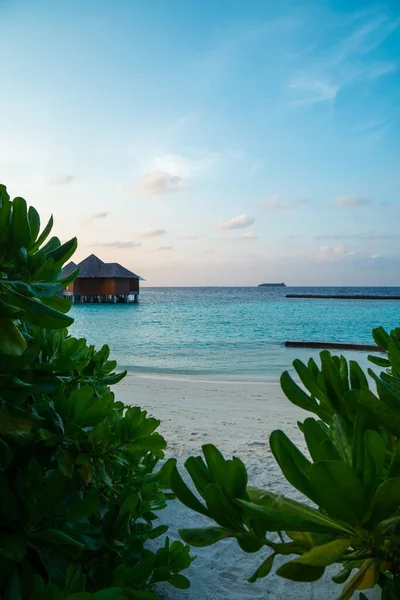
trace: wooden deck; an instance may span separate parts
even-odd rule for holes
[[[400,296],[366,295],[334,295],[312,294],[287,294],[285,298],[297,299],[324,299],[347,300],[400,300]]]
[[[352,343],[332,342],[325,342],[303,341],[285,341],[285,347],[302,348],[334,349],[344,350],[365,351],[380,352],[384,352],[382,349],[375,345],[371,344],[356,344]]]
[[[73,304],[78,303],[107,303],[111,304],[124,303],[138,303],[139,297],[139,292],[134,292],[126,295],[124,294],[115,295],[107,294],[85,294],[78,292],[73,292],[63,291],[61,296],[71,300]]]

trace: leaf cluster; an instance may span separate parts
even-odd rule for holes
[[[371,361],[385,369],[378,375],[370,369],[367,376],[356,362],[321,351],[319,365],[311,358],[307,365],[298,360],[293,363],[302,387],[286,371],[281,378],[282,388],[289,401],[314,415],[298,423],[308,450],[306,455],[279,429],[270,435],[270,447],[287,481],[307,498],[307,502],[298,502],[267,490],[254,489],[248,486],[246,469],[239,459],[226,460],[213,445],[203,446],[204,457],[191,457],[184,464],[199,495],[186,485],[174,464],[171,470],[170,484],[177,497],[187,506],[215,521],[217,526],[179,530],[183,540],[194,546],[207,546],[224,538],[234,537],[245,552],[255,552],[266,546],[271,551],[249,581],[266,576],[272,568],[276,555],[291,556],[277,571],[279,576],[301,582],[310,582],[319,579],[329,565],[340,564],[340,571],[333,580],[345,584],[339,597],[343,600],[350,598],[357,591],[380,585],[384,599],[400,598],[400,328],[389,333],[379,327],[372,334],[386,357],[370,357]]]
[[[4,187],[0,191],[0,414],[0,599],[5,600],[49,600],[124,599],[150,600],[156,597],[154,585],[163,580],[178,588],[187,588],[190,582],[180,573],[191,563],[188,546],[179,541],[171,543],[165,536],[168,526],[157,524],[157,513],[166,506],[167,498],[165,491],[168,465],[156,470],[158,461],[164,457],[165,439],[156,431],[160,423],[138,407],[118,402],[110,388],[125,376],[127,372],[117,372],[117,363],[109,358],[109,349],[106,345],[98,350],[83,339],[72,338],[65,327],[74,320],[66,314],[71,305],[57,295],[68,281],[62,278],[62,266],[76,247],[76,240],[62,244],[55,237],[42,246],[51,229],[52,219],[41,235],[38,214],[21,199],[10,201]],[[161,536],[164,542],[156,544],[152,541]]]
[[[18,328],[18,323],[25,322],[45,328],[58,329],[70,326],[73,320],[67,313],[70,307],[70,301],[59,298],[59,294],[76,276],[79,271],[75,271],[66,278],[62,278],[62,267],[75,251],[78,241],[74,238],[62,244],[56,236],[48,238],[54,225],[52,216],[44,229],[40,232],[40,216],[34,207],[27,207],[26,201],[21,196],[11,200],[4,185],[0,185],[0,351],[15,356],[21,355],[27,345],[26,340]]]

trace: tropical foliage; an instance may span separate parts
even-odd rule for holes
[[[116,373],[116,363],[110,359],[107,345],[97,350],[83,339],[72,338],[65,327],[74,321],[68,314],[70,303],[58,294],[77,273],[62,279],[62,267],[76,249],[76,239],[62,244],[57,237],[48,238],[52,228],[52,218],[41,234],[39,214],[21,198],[10,200],[5,187],[0,187],[0,597],[4,600],[48,600],[128,599],[149,600],[156,597],[153,584],[164,580],[179,588],[187,588],[190,582],[179,572],[190,564],[189,547],[178,541],[172,543],[166,538],[155,546],[153,540],[166,533],[167,525],[157,525],[157,511],[165,507],[164,481],[168,479],[167,466],[155,472],[157,462],[164,456],[165,440],[157,433],[158,421],[136,406],[126,406],[116,400],[109,387],[124,378],[125,373]]]
[[[336,564],[340,567],[333,579],[344,586],[338,596],[342,600],[350,599],[356,591],[380,586],[384,600],[393,600],[400,596],[400,328],[389,333],[379,327],[373,333],[376,344],[387,354],[369,359],[384,370],[378,376],[369,368],[367,376],[356,362],[321,351],[320,366],[311,358],[307,365],[296,359],[294,366],[302,387],[286,371],[281,378],[282,388],[289,401],[315,415],[298,424],[308,448],[308,455],[303,454],[281,430],[275,431],[270,435],[270,447],[285,477],[308,501],[301,502],[264,490],[249,487],[246,469],[240,459],[225,460],[216,447],[209,445],[203,447],[204,457],[191,457],[184,463],[198,494],[189,489],[174,464],[171,473],[171,487],[179,499],[190,508],[212,519],[216,524],[200,529],[182,529],[180,534],[184,541],[196,547],[207,546],[227,537],[235,538],[244,552],[256,552],[265,547],[270,551],[249,581],[264,577],[271,571],[276,555],[289,557],[277,570],[279,576],[301,582],[311,582],[319,579],[329,565]]]

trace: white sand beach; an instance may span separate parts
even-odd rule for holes
[[[160,431],[168,441],[167,455],[177,457],[183,473],[183,463],[190,454],[200,454],[202,444],[214,442],[227,458],[234,455],[242,459],[248,469],[250,484],[299,498],[299,494],[287,484],[274,460],[268,444],[269,435],[274,429],[281,428],[304,450],[304,443],[296,425],[297,419],[305,419],[306,413],[292,405],[284,396],[278,382],[254,382],[215,381],[187,378],[141,376],[129,374],[117,387],[117,397],[125,403],[139,405],[161,420]],[[279,600],[334,599],[339,595],[340,587],[332,582],[328,573],[319,582],[312,584],[300,584],[285,580],[272,573],[266,578],[254,584],[247,583],[247,579],[269,553],[265,549],[255,554],[244,554],[234,540],[226,540],[206,549],[192,549],[197,558],[186,572],[191,581],[191,588],[185,592],[164,586],[160,591],[165,600],[220,600],[275,599]],[[169,537],[173,539],[178,538],[177,530],[181,527],[193,527],[211,524],[206,518],[187,509],[178,502],[173,502],[159,517],[170,525]],[[273,571],[280,564],[277,559]],[[370,599],[377,597],[372,594],[367,595]]]

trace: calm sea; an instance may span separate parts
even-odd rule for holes
[[[295,357],[305,360],[311,355],[316,356],[317,351],[285,348],[283,344],[287,340],[335,341],[361,343],[371,343],[371,328],[381,325],[388,329],[400,326],[400,301],[321,300],[293,299],[284,298],[287,293],[300,293],[400,295],[400,288],[211,288],[142,288],[139,304],[99,305],[75,305],[71,311],[75,321],[71,333],[99,346],[106,343],[110,346],[112,355],[122,367],[141,372],[248,379],[276,379],[283,370],[288,368]],[[350,358],[357,358],[363,365],[367,364],[366,353],[345,353]]]

